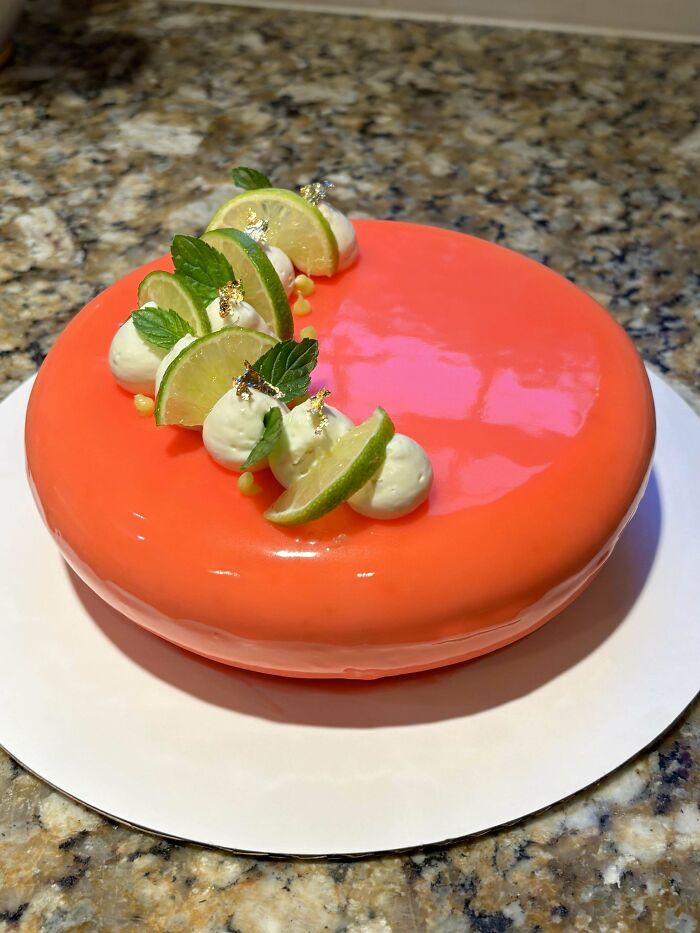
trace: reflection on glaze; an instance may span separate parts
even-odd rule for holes
[[[274,552],[274,556],[285,559],[313,558],[318,557],[318,551],[291,550],[289,549],[281,549]]]
[[[570,336],[549,327],[539,333],[536,320],[529,321],[530,337],[524,336],[524,351],[513,352],[511,330],[490,327],[471,334],[467,327],[448,343],[440,320],[430,316],[422,303],[411,305],[394,301],[383,309],[346,298],[322,343],[321,358],[313,384],[333,386],[333,401],[357,422],[368,415],[379,398],[400,430],[415,438],[426,448],[434,468],[435,480],[429,500],[431,514],[445,514],[489,503],[525,486],[560,456],[567,442],[581,431],[599,390],[599,361],[589,334],[572,332]]]
[[[548,463],[526,465],[518,463],[511,458],[499,453],[489,454],[479,457],[469,457],[461,461],[453,447],[432,453],[432,464],[436,475],[451,476],[450,496],[445,496],[438,487],[434,485],[429,502],[432,514],[444,514],[455,510],[485,505],[498,499],[520,486],[525,485],[529,479],[547,468]]]
[[[455,351],[430,329],[424,337],[377,332],[377,320],[369,321],[368,309],[346,300],[341,306],[336,324],[324,344],[319,366],[314,376],[314,382],[332,385],[334,398],[340,394],[352,401],[353,410],[371,411],[378,401],[395,417],[414,414],[438,419],[460,420],[469,416],[478,396],[480,374],[473,365],[469,354]],[[409,315],[405,308],[394,308],[394,314],[405,319]],[[391,331],[391,322],[386,322],[386,329]]]
[[[487,389],[480,419],[484,423],[509,425],[528,433],[540,433],[548,431],[573,437],[581,427],[594,399],[597,386],[595,379],[595,361],[591,359],[588,366],[577,371],[573,369],[556,375],[552,385],[550,375],[544,368],[535,373],[529,372],[526,376],[511,367],[496,371]]]

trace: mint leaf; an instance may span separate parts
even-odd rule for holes
[[[268,410],[265,414],[263,419],[264,427],[263,433],[258,441],[241,467],[245,469],[250,467],[267,457],[279,440],[282,432],[282,412],[280,408],[275,407]]]
[[[236,279],[230,264],[224,255],[202,240],[190,236],[178,235],[172,240],[171,253],[176,273],[185,278],[188,284],[207,305],[217,297],[218,289]]]
[[[266,381],[281,391],[283,403],[289,402],[302,395],[309,389],[310,374],[316,365],[318,356],[318,340],[305,337],[300,343],[290,339],[276,344],[254,363],[252,368],[258,372]]]
[[[272,187],[270,180],[263,174],[257,170],[241,166],[231,168],[230,173],[235,184],[239,187],[246,190],[252,190],[262,188],[268,188]]]
[[[131,317],[137,331],[143,339],[155,346],[169,350],[183,337],[187,335],[194,335],[192,327],[176,311],[155,307],[149,307],[133,311]]]

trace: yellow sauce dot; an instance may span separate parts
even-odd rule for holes
[[[299,316],[303,316],[309,314],[311,311],[311,305],[309,301],[301,295],[294,303],[292,309],[294,313]]]
[[[308,338],[315,339],[317,335],[316,330],[313,326],[310,325],[303,328],[300,332],[300,338]]]
[[[154,399],[142,394],[138,394],[134,396],[134,406],[138,414],[142,416],[147,416],[152,415],[155,409],[155,403]]]
[[[295,279],[295,286],[297,291],[303,296],[310,296],[315,290],[315,284],[311,278],[303,274],[298,274]]]
[[[261,487],[255,483],[253,472],[245,471],[239,477],[237,482],[239,490],[243,495],[250,496],[256,495],[261,491]]]

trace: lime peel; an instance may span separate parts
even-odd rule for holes
[[[234,378],[243,371],[245,359],[256,359],[278,342],[272,337],[259,331],[236,327],[228,327],[196,339],[176,357],[163,375],[158,392],[155,415],[157,425],[174,424],[186,427],[197,427],[202,425],[206,416],[220,398],[232,387]]]
[[[287,296],[278,274],[262,247],[250,236],[238,229],[225,228],[206,231],[200,239],[222,254],[229,262],[235,275],[243,286],[246,301],[250,303],[281,340],[293,336],[294,326]]]
[[[369,418],[340,437],[327,453],[321,457],[301,480],[288,488],[265,513],[265,517],[273,523],[286,526],[303,524],[317,519],[336,508],[361,488],[376,472],[382,464],[388,444],[395,432],[394,425],[385,410],[379,406]]]
[[[333,275],[338,269],[338,245],[329,223],[319,209],[294,192],[278,188],[261,188],[242,192],[222,205],[213,216],[207,228],[207,232],[223,228],[245,229],[250,211],[254,211],[257,217],[268,222],[268,242],[284,251],[299,270],[308,275]]]
[[[141,282],[138,289],[139,306],[142,306],[149,302],[154,302],[156,306],[174,311],[191,325],[194,333],[199,336],[209,333],[212,328],[201,299],[182,277],[176,273],[172,273],[161,270],[157,270],[148,274]]]

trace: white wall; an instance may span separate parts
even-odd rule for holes
[[[206,0],[212,2],[265,7],[358,13],[380,16],[403,16],[422,19],[447,19],[467,22],[556,29],[578,32],[597,32],[665,38],[681,41],[700,42],[700,0]]]

